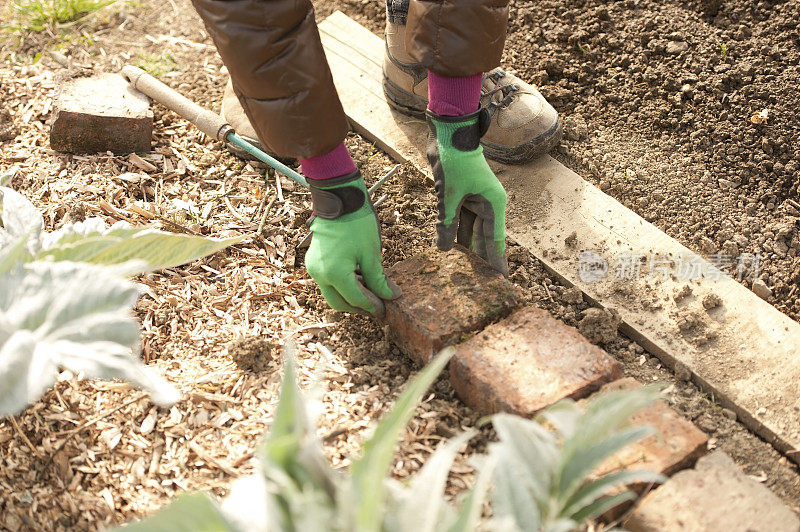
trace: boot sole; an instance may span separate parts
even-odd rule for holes
[[[484,149],[484,155],[488,158],[501,163],[513,165],[519,165],[527,163],[546,154],[559,145],[563,134],[563,123],[560,116],[549,130],[535,138],[516,146],[507,146],[495,144],[484,140],[480,141]]]
[[[402,89],[388,79],[384,73],[383,80],[383,89],[388,104],[394,109],[403,114],[418,118],[424,119],[427,106],[427,101]]]
[[[513,165],[520,165],[531,161],[549,152],[560,143],[563,133],[563,123],[559,117],[554,125],[544,133],[535,138],[516,146],[506,146],[492,143],[481,139],[481,144],[484,149],[484,155],[488,158],[501,163]],[[383,89],[388,103],[392,108],[405,115],[424,119],[427,102],[397,86],[384,74],[383,81]]]

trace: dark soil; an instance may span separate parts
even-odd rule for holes
[[[799,42],[800,2],[753,2],[676,0],[578,1],[546,1],[513,4],[505,63],[542,85],[542,91],[567,119],[567,137],[558,156],[611,195],[695,251],[710,257],[719,253],[733,258],[743,253],[760,254],[767,299],[796,320],[800,314],[796,285],[800,279],[800,237],[796,228],[800,211],[800,126],[795,118],[800,101]]]
[[[276,345],[260,337],[250,337],[230,343],[228,347],[229,354],[240,369],[255,372],[262,372],[270,369],[274,369],[276,356],[279,351]]]

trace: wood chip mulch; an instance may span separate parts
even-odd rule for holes
[[[156,121],[152,153],[135,155],[66,155],[50,151],[48,137],[54,79],[65,57],[33,59],[18,55],[0,65],[0,96],[10,139],[0,143],[0,175],[13,174],[10,185],[28,197],[43,212],[48,231],[90,216],[136,224],[155,223],[167,230],[219,237],[247,235],[243,243],[198,262],[136,278],[144,293],[134,310],[141,323],[142,357],[182,391],[185,399],[169,409],[156,409],[145,394],[121,382],[79,381],[66,372],[55,388],[17,417],[0,420],[0,528],[11,530],[93,530],[149,514],[183,491],[200,490],[223,496],[234,478],[253,471],[252,454],[270,421],[280,383],[280,356],[261,359],[255,368],[240,367],[231,350],[250,337],[278,346],[284,334],[297,330],[301,387],[319,389],[320,435],[324,437],[326,453],[335,468],[345,468],[355,456],[368,428],[388,409],[414,369],[410,361],[386,341],[383,331],[368,319],[343,317],[327,310],[304,268],[294,269],[294,246],[307,234],[303,224],[309,212],[308,194],[287,179],[275,180],[262,165],[242,163],[179,117],[155,105]],[[91,45],[77,38],[62,49],[71,67],[115,72],[142,52],[170,52],[180,67],[162,79],[208,107],[217,109],[226,74],[188,0],[167,4],[145,0],[141,9],[114,14],[112,23],[95,30]],[[392,474],[401,479],[413,473],[441,440],[475,423],[477,416],[455,400],[447,382],[440,379],[404,435]],[[472,469],[463,455],[454,468],[450,489],[454,494],[471,483]],[[393,165],[385,155],[374,152],[364,164],[372,176],[384,173]],[[368,143],[351,136],[347,143],[373,153]],[[398,208],[390,196],[386,209]]]

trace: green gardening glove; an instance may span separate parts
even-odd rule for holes
[[[330,306],[337,310],[370,314],[381,318],[386,310],[381,299],[393,299],[400,296],[400,289],[385,277],[383,272],[378,222],[359,171],[337,178],[321,180],[308,179],[315,217],[309,226],[314,236],[305,258],[308,273],[317,282],[324,297]]]
[[[427,155],[433,171],[438,200],[437,245],[442,250],[450,250],[456,242],[471,249],[486,260],[495,269],[507,276],[508,267],[505,255],[505,212],[507,201],[506,192],[486,162],[480,140],[488,122],[484,111],[456,117],[437,115],[429,110],[426,114],[430,131]]]

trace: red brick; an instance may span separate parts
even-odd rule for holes
[[[597,475],[621,469],[648,470],[670,475],[682,469],[692,466],[696,460],[706,452],[708,437],[692,423],[670,408],[664,400],[659,400],[631,417],[632,424],[642,424],[652,426],[656,433],[624,449],[603,463],[598,469]],[[604,386],[598,393],[604,393],[610,391],[635,389],[641,385],[632,378],[624,378]]]
[[[625,529],[634,532],[688,531],[757,532],[797,532],[800,528],[800,519],[767,488],[745,475],[723,451],[717,451],[698,460],[695,469],[680,472],[662,486],[646,496],[624,523]]]
[[[57,82],[50,136],[50,143],[53,150],[71,153],[94,153],[110,151],[115,153],[150,152],[153,126],[153,114],[149,107],[149,97],[131,88],[125,79],[116,74],[100,74],[89,77],[60,77]]]
[[[424,364],[442,348],[457,343],[466,334],[480,330],[489,324],[507,315],[520,304],[520,294],[517,288],[478,256],[458,246],[447,252],[433,249],[400,262],[387,270],[387,274],[403,291],[403,297],[386,303],[385,323],[389,325],[389,335],[391,340],[420,364]]]
[[[528,417],[563,398],[579,399],[598,389],[601,385],[621,376],[621,366],[604,351],[588,342],[577,330],[552,317],[546,311],[533,307],[526,307],[481,332],[458,346],[450,365],[450,377],[453,387],[464,402],[479,411],[488,414],[504,411]]]

